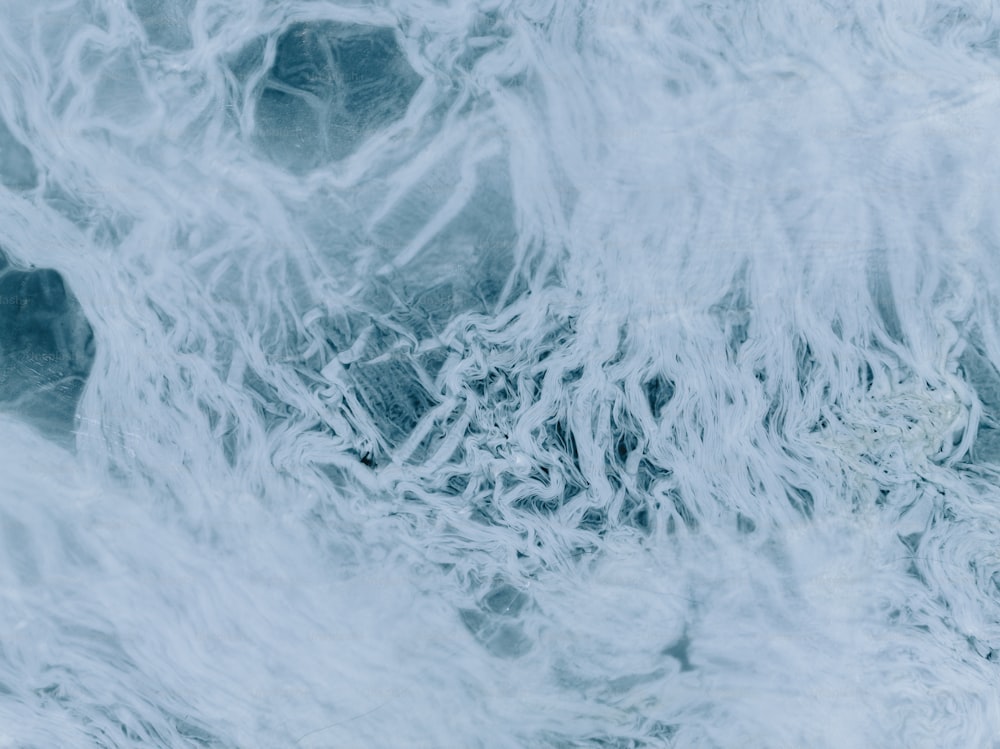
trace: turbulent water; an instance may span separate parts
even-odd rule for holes
[[[1000,15],[989,1],[591,0],[310,2],[295,0],[23,0],[0,11],[0,749],[99,747],[809,748],[1000,747],[1000,150]]]

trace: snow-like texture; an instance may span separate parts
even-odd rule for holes
[[[44,0],[5,3],[0,11],[0,435],[0,748],[71,747],[362,747],[993,748],[1000,733],[1000,158],[1000,13],[979,0],[559,1]]]

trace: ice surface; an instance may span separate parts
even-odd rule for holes
[[[0,183],[12,189],[21,190],[34,188],[38,181],[37,167],[29,149],[15,137],[4,120],[0,117]]]
[[[62,276],[53,270],[20,271],[0,265],[0,401],[3,407],[27,418],[48,434],[65,440],[71,436],[77,405],[93,364],[95,350],[93,332],[76,299],[66,288]]]
[[[188,17],[195,5],[194,0],[131,0],[132,7],[140,21],[151,44],[170,50],[180,50],[190,47],[192,43],[189,27]]]
[[[262,148],[273,158],[295,171],[303,171],[327,162],[344,158],[375,131],[399,119],[404,113],[421,80],[406,60],[392,29],[325,22],[291,24],[277,39],[274,61],[256,104],[256,137]]]
[[[0,747],[665,747],[993,747],[1000,732],[1000,314],[997,43],[1000,15],[971,0],[810,3],[434,2],[398,0],[375,4],[289,0],[65,0],[58,3],[6,3],[0,13],[0,633]]]
[[[356,385],[360,399],[368,406],[368,412],[388,445],[395,447],[410,434],[433,403],[431,396],[420,382],[414,370],[404,359],[389,360],[356,365],[350,372]]]

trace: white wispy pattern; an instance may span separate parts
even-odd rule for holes
[[[1000,18],[991,2],[740,1],[307,2],[302,0],[39,0],[0,9],[0,747],[374,747],[595,748],[1000,747],[1000,150]]]

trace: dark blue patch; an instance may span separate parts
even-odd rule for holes
[[[420,84],[421,78],[407,62],[391,29],[323,21],[291,25],[277,40],[275,61],[260,93],[257,108],[257,139],[269,156],[294,171],[301,172],[347,156],[371,133],[401,118]]]
[[[406,439],[426,413],[434,404],[434,400],[420,381],[411,364],[401,359],[391,359],[386,361],[354,365],[351,370],[360,399],[366,407],[369,415],[389,447],[395,447]]]
[[[532,646],[531,642],[524,633],[522,628],[518,623],[498,618],[473,609],[463,609],[459,611],[462,622],[479,643],[483,645],[491,654],[503,658],[517,658],[522,656],[530,650]]]
[[[673,658],[679,663],[681,672],[686,672],[694,670],[689,658],[690,640],[686,634],[676,642],[661,651],[662,654]]]
[[[73,427],[76,408],[93,363],[95,352],[93,332],[77,301],[65,286],[62,277],[53,270],[23,271],[8,269],[0,277],[0,406],[25,418],[49,436],[68,437]]]
[[[675,391],[673,382],[658,374],[644,384],[644,390],[646,397],[652,416],[658,420],[664,407],[673,397]]]
[[[496,614],[513,617],[517,617],[529,601],[528,595],[506,583],[500,583],[485,596],[482,603],[486,609]]]
[[[974,389],[983,407],[983,413],[969,457],[973,463],[1000,463],[1000,374],[986,355],[975,345],[969,344],[959,359],[960,366],[966,380]]]

